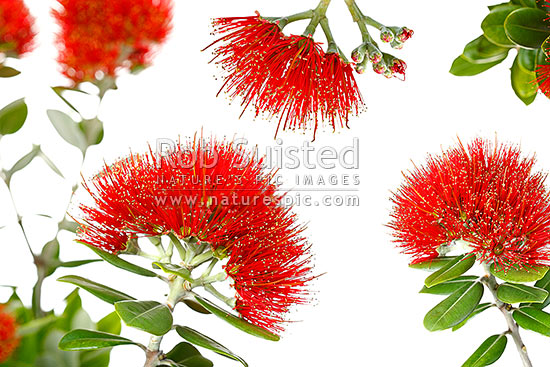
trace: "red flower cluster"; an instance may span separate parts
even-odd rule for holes
[[[406,181],[393,197],[394,208],[391,215],[393,219],[389,226],[393,230],[396,241],[405,253],[412,255],[413,264],[438,257],[438,250],[441,246],[450,245],[456,240],[463,240],[470,243],[474,254],[484,263],[496,262],[506,268],[533,265],[550,265],[550,199],[548,190],[544,187],[545,175],[533,172],[534,158],[523,158],[518,147],[494,144],[477,138],[467,148],[460,144],[435,157],[430,156],[425,166],[419,167],[404,177]]]
[[[124,68],[132,70],[137,70],[149,65],[156,45],[163,43],[171,29],[172,9],[173,5],[171,0],[58,0],[61,7],[53,13],[61,28],[57,41],[59,46],[58,62],[61,64],[63,73],[76,84],[86,81],[93,81],[104,76],[115,78],[119,69]]]
[[[152,154],[132,155],[104,168],[86,187],[95,201],[95,206],[80,206],[83,213],[79,240],[114,253],[124,250],[128,240],[140,236],[156,236],[174,233],[181,238],[194,236],[202,243],[208,243],[212,250],[224,251],[228,258],[225,268],[228,276],[232,278],[237,295],[236,309],[243,317],[260,326],[273,331],[280,331],[285,314],[292,305],[306,302],[308,296],[306,285],[311,279],[309,261],[309,247],[302,235],[303,228],[296,224],[297,219],[290,211],[279,206],[282,196],[272,182],[272,174],[264,171],[261,163],[243,149],[238,149],[228,142],[203,142],[196,140],[181,145],[172,153],[162,156]]]
[[[312,126],[315,134],[320,122],[328,121],[334,130],[346,124],[350,113],[357,114],[364,104],[352,71],[352,66],[335,53],[325,53],[319,44],[310,37],[292,35],[286,36],[276,23],[264,19],[257,15],[248,17],[220,18],[214,21],[215,33],[222,36],[208,47],[215,45],[214,58],[226,74],[225,82],[220,91],[225,90],[232,99],[240,96],[245,110],[250,106],[255,109],[256,115],[265,114],[269,117],[279,115],[278,129],[305,129]]]
[[[30,14],[23,0],[0,0],[0,53],[4,53],[10,56],[19,57],[32,50],[35,33],[32,29],[34,24],[34,19]]]
[[[11,314],[6,312],[4,305],[0,305],[0,363],[6,361],[13,353],[19,344],[19,339],[16,335],[16,331],[17,327],[15,318]]]

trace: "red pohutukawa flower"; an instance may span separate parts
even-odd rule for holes
[[[0,52],[10,56],[19,57],[32,50],[35,33],[32,28],[34,24],[34,19],[30,14],[23,0],[0,0]]]
[[[115,253],[125,250],[129,239],[173,233],[181,238],[195,237],[201,244],[206,244],[214,251],[223,251],[228,259],[224,269],[233,282],[237,297],[236,310],[246,319],[268,330],[281,332],[285,314],[292,305],[306,302],[309,298],[306,286],[312,278],[308,245],[302,234],[304,228],[297,224],[297,219],[291,211],[278,205],[283,196],[273,182],[273,174],[262,167],[262,160],[256,160],[250,153],[227,142],[193,140],[178,146],[173,152],[160,156],[152,153],[132,155],[106,167],[85,185],[95,202],[94,206],[81,206],[82,215],[79,239],[87,244]]]
[[[76,84],[86,81],[93,81],[104,76],[115,78],[119,69],[139,70],[149,65],[156,47],[164,42],[171,29],[172,11],[173,5],[172,0],[58,0],[60,8],[52,12],[61,28],[57,38],[59,49],[58,61],[62,67],[63,73]]]
[[[312,126],[315,134],[320,122],[328,121],[333,129],[346,123],[351,112],[357,114],[364,103],[351,71],[351,65],[335,54],[324,52],[319,43],[315,42],[311,36],[287,36],[282,32],[277,23],[262,18],[258,15],[249,17],[221,18],[214,20],[215,33],[221,37],[210,46],[216,45],[213,52],[217,63],[225,72],[225,81],[220,91],[225,90],[232,99],[240,97],[245,110],[250,106],[255,110],[256,116],[265,114],[270,118],[276,114],[279,118],[278,129],[305,129]]]
[[[17,327],[15,318],[12,314],[7,312],[4,305],[0,305],[0,363],[5,362],[13,353],[19,344],[19,339],[16,334]]]
[[[546,46],[546,48],[544,51],[547,57],[546,63],[542,65],[538,65],[536,72],[537,74],[537,78],[536,82],[538,83],[539,89],[544,94],[550,99],[550,47]],[[543,6],[547,7],[549,10],[549,15],[546,21],[550,21],[550,2],[546,1]]]
[[[413,263],[433,259],[446,247],[453,245],[454,241],[462,240],[467,242],[473,254],[477,255],[479,260],[486,263],[496,263],[506,269],[512,267],[521,268],[532,265],[550,265],[550,195],[544,184],[547,175],[534,171],[535,159],[531,157],[523,157],[518,147],[490,142],[477,138],[465,148],[462,144],[444,151],[441,155],[428,157],[427,163],[405,175],[405,182],[393,197],[394,208],[391,215],[393,219],[389,225],[393,230],[398,245],[404,249],[404,253],[412,255]]]

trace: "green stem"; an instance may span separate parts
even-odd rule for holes
[[[232,297],[228,297],[223,295],[210,284],[204,286],[204,289],[215,297],[229,306],[229,307],[234,308],[236,304],[236,300]]]
[[[366,24],[376,28],[379,30],[380,30],[386,26],[381,23],[368,16],[367,15],[364,19],[364,20]]]
[[[498,284],[495,277],[491,274],[487,266],[485,266],[487,274],[482,280],[492,294],[495,300],[495,304],[505,317],[508,327],[509,327],[508,332],[512,336],[524,367],[532,367],[532,364],[528,355],[527,350],[523,342],[519,332],[519,328],[512,315],[513,307],[509,304],[504,303],[498,299],[497,294]]]
[[[282,30],[290,23],[306,19],[310,19],[312,18],[314,13],[313,10],[308,10],[303,12],[280,18],[274,17],[268,17],[263,19],[265,19],[272,22],[276,22],[281,30]]]
[[[309,24],[303,34],[305,37],[314,35],[316,29],[322,20],[326,18],[326,13],[331,1],[332,0],[321,0],[318,6],[313,11],[313,15]]]
[[[336,43],[329,25],[328,18],[325,18],[320,21],[320,24],[325,35],[327,39],[328,45],[328,47],[326,53],[338,53],[338,47]]]
[[[345,2],[351,15],[353,19],[357,24],[359,28],[363,38],[363,42],[374,42],[368,31],[367,26],[367,16],[366,18],[354,0],[345,0]]]
[[[169,233],[168,235],[173,245],[177,250],[182,261],[184,261],[187,255],[187,252],[180,241],[174,233]]]
[[[203,253],[202,253],[193,257],[193,258],[189,263],[189,265],[195,267],[199,266],[205,262],[210,261],[213,257],[213,253],[212,251],[208,251]]]

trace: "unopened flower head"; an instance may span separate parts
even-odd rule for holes
[[[385,27],[380,30],[380,39],[385,43],[390,43],[394,40],[395,36],[392,31],[391,29]]]
[[[94,81],[98,78],[106,77],[115,78],[120,69],[136,70],[148,66],[151,62],[156,47],[165,41],[171,29],[172,9],[173,5],[172,0],[58,0],[60,9],[52,11],[61,29],[57,37],[59,52],[58,61],[62,68],[63,74],[76,84],[86,81]]]
[[[397,38],[399,42],[404,43],[408,40],[414,35],[414,31],[406,27],[402,27],[397,34]]]
[[[456,241],[468,243],[472,253],[482,262],[497,264],[506,270],[511,267],[523,268],[535,265],[550,266],[550,204],[549,193],[544,184],[547,175],[534,171],[535,161],[533,157],[524,157],[517,146],[494,143],[477,138],[466,147],[461,143],[437,156],[429,156],[426,164],[416,168],[405,176],[405,181],[393,197],[392,222],[388,225],[393,231],[395,241],[405,253],[411,255],[414,263],[437,258],[440,247],[453,245]]]
[[[15,317],[5,309],[7,308],[3,305],[0,305],[0,363],[7,361],[13,353],[19,344],[19,339],[16,334],[17,328]]]
[[[322,122],[327,121],[335,129],[335,120],[339,120],[341,116],[347,116],[351,110],[358,110],[357,105],[363,104],[356,82],[348,82],[354,75],[338,71],[351,69],[351,65],[339,65],[335,68],[334,57],[324,52],[321,46],[310,36],[285,35],[276,22],[269,21],[257,15],[251,17],[221,18],[214,20],[214,33],[221,37],[212,44],[216,62],[225,73],[225,81],[220,91],[225,91],[231,99],[241,98],[244,109],[251,107],[257,115],[265,115],[269,118],[277,116],[279,120],[277,131],[281,129],[304,129],[313,128],[314,133]],[[334,104],[333,93],[323,93],[324,89],[333,87],[325,83],[341,77],[345,79],[336,81],[340,86],[345,85],[354,89],[343,91],[348,95],[340,97],[351,104]],[[335,71],[334,75],[328,76],[327,71]]]
[[[245,319],[274,332],[281,331],[287,312],[292,305],[308,302],[309,297],[307,285],[312,280],[309,247],[302,233],[304,229],[291,210],[278,205],[285,194],[279,192],[273,178],[274,173],[265,171],[260,160],[254,159],[252,153],[234,146],[231,142],[205,141],[194,139],[178,145],[174,151],[159,156],[151,153],[132,155],[106,167],[85,185],[94,200],[94,206],[81,205],[79,241],[113,253],[125,251],[128,241],[144,237],[155,237],[172,234],[182,239],[195,238],[198,247],[204,245],[215,253],[223,253],[226,259],[225,270],[233,282],[237,300],[235,308]]]
[[[3,53],[9,56],[19,57],[32,50],[34,44],[35,32],[33,31],[34,19],[30,14],[23,0],[0,0],[0,54]]]

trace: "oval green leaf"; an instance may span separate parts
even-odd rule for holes
[[[93,251],[100,257],[107,262],[114,266],[127,271],[140,275],[150,277],[157,277],[156,273],[133,264],[117,256],[104,251],[83,242],[77,241],[82,244],[83,244],[89,248]]]
[[[472,76],[477,75],[486,71],[502,62],[504,59],[497,61],[486,63],[474,63],[468,60],[464,55],[460,55],[459,57],[455,59],[450,69],[450,73],[456,76]]]
[[[71,117],[64,113],[60,111],[56,110],[48,110],[47,113],[49,119],[56,130],[61,137],[68,143],[78,148],[83,152],[85,152],[88,146],[86,141],[86,137],[79,127],[78,123],[74,121]]]
[[[527,71],[519,65],[519,60],[520,56],[518,55],[515,60],[511,69],[511,81],[512,87],[517,97],[526,105],[530,105],[536,99],[538,88],[537,84],[534,82],[536,78],[536,73]]]
[[[513,318],[522,328],[536,332],[546,336],[550,336],[550,314],[535,308],[529,307],[523,307],[513,312]]]
[[[424,286],[419,293],[431,294],[440,295],[448,295],[453,293],[459,289],[466,285],[470,285],[473,282],[480,278],[477,276],[463,276],[428,288]]]
[[[202,356],[200,353],[191,343],[181,342],[174,347],[171,351],[166,354],[166,358],[176,363],[184,366],[193,367],[212,367],[213,363],[209,360]]]
[[[65,334],[59,343],[59,349],[66,351],[77,351],[92,350],[112,347],[122,345],[136,345],[138,344],[126,338],[116,335],[92,330],[78,329]]]
[[[0,65],[0,78],[8,78],[16,76],[20,74],[20,71],[17,70],[11,67]]]
[[[524,302],[533,303],[542,303],[547,298],[548,294],[546,290],[534,287],[527,286],[522,284],[504,283],[499,286],[497,290],[497,296],[499,300],[505,303],[511,304]]]
[[[251,335],[272,341],[279,341],[281,337],[262,328],[252,324],[243,319],[236,316],[224,310],[213,303],[197,295],[196,294],[195,300],[202,306],[210,312],[216,316],[230,324],[235,327]]]
[[[546,291],[550,293],[550,277],[550,272],[547,272],[544,278],[541,279],[535,283],[535,287],[546,290]],[[550,305],[550,294],[546,298],[542,303],[534,304],[531,305],[532,307],[540,309],[543,309],[549,305]]]
[[[463,56],[473,63],[487,63],[504,60],[508,55],[510,48],[506,47],[502,47],[498,46],[491,42],[483,35],[482,35],[466,45],[463,52]]]
[[[219,343],[195,330],[188,327],[181,326],[177,326],[176,329],[177,332],[182,338],[195,345],[208,349],[228,358],[235,360],[240,362],[243,366],[248,367],[248,364],[241,358]]]
[[[494,335],[485,340],[481,345],[470,357],[461,367],[482,367],[490,365],[496,362],[502,355],[506,347],[507,343],[507,338],[505,334],[498,335]]]
[[[507,17],[504,23],[505,32],[509,39],[521,47],[533,49],[537,49],[541,47],[544,42],[550,35],[550,28],[548,22],[546,21],[547,13],[539,9],[529,8],[523,8],[514,11]]]
[[[484,290],[483,285],[479,281],[458,290],[437,305],[427,313],[424,319],[424,325],[427,330],[432,331],[444,330],[459,324],[467,318],[475,309],[478,305],[482,297]]]
[[[514,283],[524,283],[533,282],[543,278],[548,271],[548,267],[538,266],[533,266],[528,269],[517,269],[513,268],[507,269],[503,269],[499,266],[495,266],[493,263],[490,267],[490,272],[498,278],[507,282]]]
[[[168,306],[159,303],[154,301],[137,301],[131,300],[129,301],[123,301],[115,303],[115,310],[126,325],[149,333],[154,335],[161,336],[167,333],[172,328],[173,322],[173,318],[172,313]]]
[[[454,279],[460,276],[470,269],[475,263],[475,256],[469,255],[465,255],[459,256],[450,261],[437,271],[431,274],[425,281],[425,286],[429,288],[441,283]]]
[[[534,72],[537,67],[537,61],[536,63],[537,55],[537,50],[533,50],[521,48],[518,51],[518,64],[524,71],[529,72]]]
[[[133,300],[136,299],[122,292],[116,290],[107,286],[92,281],[78,276],[71,275],[67,276],[64,276],[58,279],[58,281],[63,282],[69,283],[77,286],[87,291],[98,298],[108,303],[113,304],[120,301],[129,300]]]
[[[445,265],[450,261],[451,261],[456,257],[450,257],[452,256],[447,257],[443,256],[445,257],[440,257],[432,259],[427,261],[416,263],[410,264],[409,267],[413,269],[425,270],[431,272],[435,271],[439,269]]]
[[[505,47],[511,47],[515,45],[508,37],[504,28],[504,24],[507,17],[514,11],[520,8],[518,5],[504,5],[493,8],[491,11],[483,21],[481,26],[485,36],[488,40],[498,46]]]
[[[24,124],[26,120],[28,113],[28,109],[26,104],[24,98],[22,98],[11,103],[2,109],[0,111],[0,135],[7,135],[12,134],[20,130]]]

